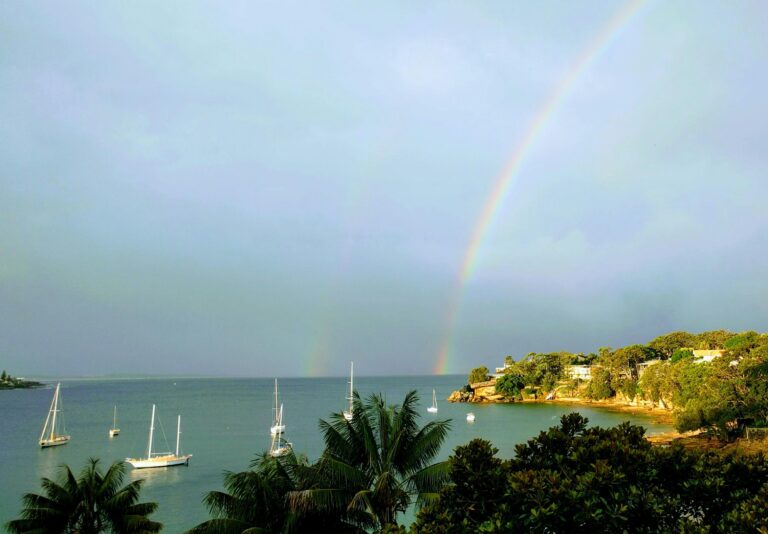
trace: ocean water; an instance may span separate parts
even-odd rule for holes
[[[145,478],[141,500],[157,501],[160,506],[153,518],[164,523],[166,532],[179,533],[208,518],[201,500],[207,491],[222,488],[222,472],[245,470],[255,454],[269,448],[273,384],[271,379],[195,378],[134,380],[62,380],[62,400],[66,427],[73,440],[64,446],[41,450],[37,443],[53,393],[53,385],[42,389],[0,391],[0,525],[18,516],[23,492],[39,491],[39,477],[53,477],[62,463],[78,471],[89,457],[101,458],[106,467],[112,461],[145,454],[152,402],[156,405],[169,447],[165,449],[162,430],[156,432],[155,449],[171,450],[175,445],[176,414],[182,415],[181,451],[194,454],[189,466],[129,472],[127,479]],[[455,447],[477,437],[489,439],[505,458],[512,457],[515,445],[558,423],[559,416],[574,410],[584,414],[594,425],[609,426],[627,420],[645,426],[651,434],[672,429],[647,417],[630,415],[598,408],[564,406],[551,404],[468,405],[447,403],[444,399],[464,383],[464,376],[409,376],[401,377],[359,377],[354,382],[362,397],[374,392],[384,394],[390,403],[400,403],[408,390],[417,390],[422,400],[422,421],[433,419],[452,419],[452,428],[439,456],[446,459]],[[288,378],[279,380],[287,439],[292,442],[295,450],[315,460],[323,449],[317,421],[345,408],[346,378]],[[118,426],[122,433],[112,440],[108,436],[114,404],[118,406]],[[427,414],[426,409],[431,402],[432,387],[437,390],[439,414]],[[476,421],[470,425],[464,418],[469,411],[476,413]]]

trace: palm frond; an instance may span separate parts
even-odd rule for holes
[[[370,498],[373,491],[367,489],[356,492],[346,508],[350,511],[354,511],[368,514],[374,521],[377,515]]]
[[[329,456],[323,456],[318,462],[317,469],[321,478],[327,486],[352,489],[354,490],[367,487],[371,484],[371,477],[365,470],[361,469],[357,466],[350,465],[342,461]]]
[[[334,456],[345,460],[352,461],[357,457],[360,449],[357,447],[359,440],[353,431],[347,427],[345,420],[343,427],[339,421],[331,423],[321,419],[319,423],[319,428],[323,436],[326,449],[326,452]],[[340,415],[341,419],[345,418]]]
[[[393,460],[393,462],[401,472],[406,475],[422,468],[426,465],[438,454],[443,443],[450,429],[450,421],[446,420],[430,422],[423,427],[414,435],[408,441],[406,445],[397,450],[397,455]]]
[[[416,493],[419,497],[423,494],[430,493],[436,493],[450,480],[449,471],[449,463],[444,461],[433,464],[424,468],[408,477],[405,482],[408,489]]]
[[[350,497],[355,493],[344,490],[327,488],[315,488],[290,492],[288,495],[290,506],[295,510],[305,512],[313,510],[328,511],[337,511],[345,509]]]

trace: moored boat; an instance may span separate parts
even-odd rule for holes
[[[427,410],[430,413],[437,413],[438,411],[437,403],[436,398],[436,393],[434,389],[433,390],[433,399],[432,406],[428,407]]]
[[[278,383],[276,378],[275,380],[273,415],[274,415],[273,424],[270,429],[270,433],[273,437],[280,432],[281,433],[285,431],[285,425],[281,423],[280,418],[281,414],[282,406],[279,402],[278,391]]]
[[[349,404],[348,406],[348,410],[343,411],[344,418],[348,421],[352,421],[354,414],[354,388],[353,384],[354,380],[354,366],[353,362],[350,362],[350,369],[349,394],[347,398]]]
[[[126,458],[126,462],[136,469],[167,467],[171,466],[188,465],[192,454],[180,454],[180,414],[177,419],[177,426],[176,447],[175,454],[171,452],[165,452],[157,453],[152,450],[153,445],[155,414],[156,407],[153,403],[149,435],[147,454],[145,458]]]
[[[111,438],[116,436],[120,434],[120,430],[117,426],[116,421],[116,406],[114,406],[113,417],[113,424],[108,433],[109,437]]]
[[[58,415],[63,411],[60,399],[60,383],[57,383],[54,394],[42,432],[39,441],[40,448],[45,448],[63,445],[69,442],[71,437],[66,434],[66,430],[63,419],[63,415]]]
[[[283,438],[283,430],[285,426],[283,423],[283,407],[281,403],[276,428],[276,432],[272,435],[272,439],[269,452],[271,456],[276,457],[284,456],[292,451],[292,444]]]

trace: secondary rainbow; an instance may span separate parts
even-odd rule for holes
[[[644,0],[631,0],[620,8],[590,41],[561,79],[529,124],[520,142],[516,145],[498,177],[476,221],[458,273],[458,279],[444,318],[444,334],[438,351],[437,360],[434,371],[438,374],[445,374],[448,370],[449,358],[453,343],[455,328],[466,287],[477,267],[478,254],[497,218],[512,185],[517,177],[524,161],[540,135],[577,81],[601,51],[605,50],[626,24],[638,11]]]

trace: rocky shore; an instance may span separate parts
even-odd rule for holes
[[[8,376],[0,379],[0,390],[21,389],[28,389],[42,387],[44,386],[44,384],[36,381],[32,381]]]
[[[599,401],[576,396],[564,396],[559,394],[556,389],[547,395],[522,393],[519,398],[511,398],[497,393],[495,389],[495,380],[490,380],[486,382],[471,384],[463,389],[452,392],[447,401],[452,402],[463,402],[477,404],[488,404],[495,403],[499,404],[518,403],[554,403],[595,407],[641,415],[652,415],[657,422],[668,424],[673,423],[672,406],[661,402],[657,404],[637,399],[627,399],[620,394],[615,397]]]

